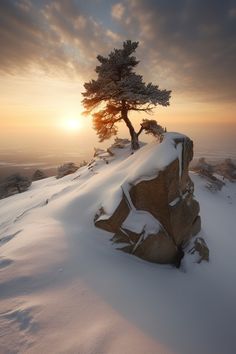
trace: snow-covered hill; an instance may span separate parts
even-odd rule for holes
[[[232,354],[236,352],[235,335],[236,310],[235,305],[236,292],[235,277],[236,259],[235,255],[236,245],[235,220],[236,212],[236,185],[228,182],[220,192],[213,193],[205,188],[206,181],[195,174],[191,175],[195,185],[195,194],[201,205],[202,233],[210,248],[210,263],[194,264],[194,257],[190,255],[186,256],[180,269],[149,263],[130,255],[117,251],[109,241],[110,234],[95,227],[93,222],[94,216],[100,205],[101,201],[113,195],[117,198],[116,189],[123,177],[124,171],[132,168],[130,175],[134,174],[132,161],[136,159],[138,170],[138,162],[153,151],[153,145],[147,145],[131,156],[128,149],[122,149],[119,155],[94,160],[91,164],[80,169],[75,173],[58,180],[53,177],[33,183],[29,191],[0,201],[0,354],[31,353],[128,354],[156,354],[161,353],[196,354],[200,353],[215,354]]]

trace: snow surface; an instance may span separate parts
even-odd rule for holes
[[[152,234],[156,234],[158,233],[160,229],[160,225],[158,221],[149,213],[144,211],[135,210],[131,210],[128,216],[125,220],[122,225],[122,228],[129,230],[138,234],[142,233],[143,231],[144,240],[148,235]]]
[[[111,158],[108,165],[102,160],[95,160],[89,168],[85,166],[73,174],[58,180],[52,177],[33,183],[29,191],[0,201],[0,354],[28,353],[73,354],[156,354],[160,353],[197,354],[232,354],[236,352],[235,331],[236,310],[235,306],[236,290],[235,274],[236,262],[235,252],[236,248],[235,222],[236,200],[236,185],[229,182],[218,192],[213,194],[205,188],[206,181],[193,174],[196,198],[200,201],[202,222],[201,236],[205,238],[210,250],[210,263],[195,264],[193,256],[187,254],[180,269],[150,263],[116,250],[110,241],[111,234],[96,228],[93,223],[94,216],[103,201],[112,199],[110,210],[114,205],[121,185],[128,181],[133,183],[139,174],[155,175],[167,163],[179,155],[169,139],[169,144],[159,145],[147,145],[130,157],[128,149],[124,149],[117,159]]]

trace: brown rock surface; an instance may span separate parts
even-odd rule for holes
[[[98,218],[104,213],[101,209],[95,218],[95,225],[110,232],[114,233],[113,242],[123,244],[122,250],[152,262],[161,263],[170,263],[179,264],[181,258],[183,254],[182,250],[182,246],[195,235],[200,231],[201,223],[199,213],[199,203],[194,199],[193,194],[194,187],[188,173],[188,167],[193,155],[193,142],[188,138],[180,135],[180,138],[174,140],[175,144],[182,144],[182,158],[178,158],[170,163],[152,179],[144,180],[132,185],[129,191],[129,196],[132,206],[124,192],[122,198],[118,206],[111,217],[106,219]],[[142,232],[138,234],[130,230],[122,228],[122,225],[130,213],[131,207],[133,211],[145,211],[152,215],[160,224],[160,228],[158,232],[144,235],[146,224],[145,224]]]
[[[205,241],[202,237],[198,237],[195,239],[194,246],[196,252],[198,252],[199,256],[198,264],[199,263],[204,260],[208,262],[209,260],[209,250],[207,245]]]
[[[203,261],[209,262],[209,249],[205,241],[202,237],[196,237],[188,244],[187,248],[187,252],[195,256],[195,262],[200,263]]]

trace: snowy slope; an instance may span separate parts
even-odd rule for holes
[[[109,240],[110,234],[94,227],[93,218],[102,203],[106,203],[106,209],[111,212],[119,197],[121,184],[134,183],[143,161],[152,156],[143,173],[153,176],[167,163],[166,159],[153,164],[160,148],[150,143],[131,156],[127,148],[116,158],[110,157],[108,164],[98,159],[88,167],[83,167],[75,173],[59,180],[51,178],[33,183],[29,191],[0,201],[0,354],[27,353],[132,354],[152,354],[165,353],[192,354],[199,353],[236,353],[235,330],[236,309],[235,304],[236,292],[235,275],[236,259],[235,255],[236,245],[235,225],[236,205],[236,186],[228,182],[221,192],[213,194],[205,188],[205,181],[196,175],[192,175],[195,185],[195,194],[201,205],[202,232],[210,249],[210,263],[195,264],[192,255],[185,258],[181,269],[153,264],[116,250]],[[174,151],[169,140],[169,160],[178,157],[178,150]]]

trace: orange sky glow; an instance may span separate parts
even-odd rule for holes
[[[50,78],[42,74],[42,76],[36,78],[32,75],[31,77],[7,77],[1,80],[0,93],[1,115],[0,148],[5,148],[12,147],[20,143],[36,148],[38,143],[43,139],[45,146],[49,146],[53,143],[56,146],[60,146],[59,138],[65,141],[73,139],[72,135],[76,135],[76,139],[81,140],[86,140],[85,144],[97,144],[97,140],[96,135],[92,127],[92,119],[82,115],[83,109],[81,102],[81,91],[83,91],[82,81],[69,80],[54,78]],[[184,126],[191,133],[191,129],[201,130],[203,126],[212,123],[217,130],[221,126],[229,126],[236,127],[235,120],[235,108],[233,103],[199,102],[192,97],[187,97],[183,94],[178,96],[173,93],[170,106],[166,108],[157,107],[153,115],[162,125],[167,126],[168,130],[181,130]],[[144,115],[139,113],[133,116],[133,122],[137,127]],[[66,129],[72,120],[78,120],[79,129]],[[120,124],[120,134],[127,135],[126,129]],[[89,137],[89,141],[84,137]]]
[[[36,1],[23,0],[0,3],[1,16],[5,24],[0,37],[1,50],[0,81],[0,149],[21,148],[36,150],[53,148],[64,149],[76,148],[81,149],[89,149],[99,145],[97,137],[92,125],[92,119],[82,115],[83,109],[81,102],[84,82],[96,77],[94,70],[96,65],[96,54],[108,54],[114,47],[120,47],[123,40],[129,38],[140,41],[137,56],[141,60],[136,72],[142,74],[147,82],[151,81],[163,88],[173,90],[169,108],[157,107],[152,117],[169,130],[181,131],[197,139],[205,129],[211,129],[208,140],[215,139],[212,130],[222,131],[232,139],[236,126],[235,109],[236,105],[233,95],[235,88],[232,71],[235,53],[235,43],[231,38],[235,32],[235,13],[231,5],[218,8],[208,4],[207,10],[213,15],[206,20],[202,13],[200,3],[194,8],[178,8],[188,18],[181,17],[182,23],[175,24],[170,5],[140,1],[134,2],[97,1],[97,8],[92,8],[90,0],[86,5],[80,1],[56,2],[46,1],[41,5]],[[140,120],[148,115],[137,114],[132,116],[134,124],[138,127]],[[153,14],[158,17],[161,11],[166,23],[160,21],[158,27]],[[120,123],[119,136],[128,136],[125,127]],[[194,47],[185,28],[190,30],[195,41]],[[60,16],[62,13],[66,15],[64,23]],[[228,43],[224,44],[224,36],[228,37]],[[223,20],[222,10],[227,16]],[[224,63],[225,71],[221,70]]]

